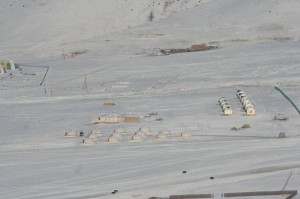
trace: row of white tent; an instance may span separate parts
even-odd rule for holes
[[[166,140],[171,137],[172,137],[171,132],[170,130],[164,129],[160,130],[156,135],[153,135],[151,129],[147,127],[142,127],[137,130],[134,134],[130,136],[126,136],[127,133],[125,129],[124,129],[120,127],[115,129],[113,133],[109,136],[104,137],[100,130],[99,129],[95,129],[83,139],[80,145],[85,146],[94,145],[97,141],[101,139],[105,140],[105,143],[112,144],[120,143],[122,140],[126,139],[130,142],[141,142],[145,140],[156,140],[161,141]],[[65,137],[67,138],[71,138],[78,137],[79,135],[76,131],[72,130],[70,131],[65,133]],[[190,139],[192,136],[192,134],[188,132],[183,132],[178,136],[176,136],[180,139]]]
[[[247,96],[245,92],[241,90],[237,90],[237,94],[236,94],[239,100],[242,103],[243,107],[244,112],[245,110],[246,115],[255,115],[256,113],[256,112],[252,103],[248,97]],[[230,105],[228,100],[224,97],[220,97],[218,101],[220,106],[221,106],[224,115],[232,115],[233,113],[233,111],[231,105]]]
[[[223,111],[224,115],[232,115],[233,113],[232,108],[228,101],[225,97],[220,97],[218,101]]]
[[[256,110],[255,110],[253,105],[249,98],[247,96],[245,92],[241,90],[237,90],[237,96],[240,101],[241,102],[246,113],[246,115],[254,115],[256,114]]]

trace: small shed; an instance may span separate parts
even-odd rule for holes
[[[147,135],[151,134],[151,128],[145,127],[140,127],[139,130],[145,132]]]
[[[94,134],[98,136],[98,137],[102,136],[102,134],[101,130],[97,129],[93,129],[91,132],[91,134]]]
[[[99,140],[99,136],[96,134],[91,134],[87,137],[94,140]]]
[[[118,139],[119,140],[123,139],[122,133],[120,132],[115,132],[110,136],[113,137],[114,137]]]
[[[143,136],[138,135],[134,135],[134,137],[133,135],[129,141],[130,142],[142,142],[143,140]]]
[[[167,129],[163,129],[158,132],[160,133],[168,135],[171,135],[171,131]]]
[[[232,115],[233,114],[233,110],[230,108],[227,108],[223,109],[224,116],[225,115]]]

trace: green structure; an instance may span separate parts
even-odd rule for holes
[[[293,106],[297,111],[300,116],[300,111],[299,110],[295,104],[293,102],[280,88],[275,86],[274,89],[280,92]]]

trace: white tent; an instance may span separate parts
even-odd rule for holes
[[[168,135],[164,133],[158,133],[155,138],[157,139],[155,140],[164,140],[168,138]]]
[[[94,134],[100,137],[101,135],[102,137],[102,133],[101,130],[97,129],[93,129],[91,133],[92,134]]]
[[[151,128],[145,127],[140,127],[139,130],[140,131],[146,132],[144,133],[148,135],[151,134]]]
[[[94,139],[89,138],[85,138],[87,139],[84,139],[80,145],[83,146],[90,146],[95,144],[95,143]]]
[[[188,132],[183,132],[181,133],[179,138],[184,139],[190,139],[192,136],[192,134]]]
[[[115,137],[109,137],[106,142],[106,143],[111,144],[115,144],[119,143],[119,140]]]
[[[119,127],[115,129],[114,132],[115,133],[119,133],[126,134],[126,130],[124,129],[125,128]]]
[[[140,130],[136,132],[135,135],[142,136],[142,137],[146,137],[147,135],[144,131],[140,131]]]
[[[143,137],[139,135],[134,135],[134,137],[133,135],[129,141],[132,142],[142,142],[143,141]]]
[[[64,137],[69,138],[73,138],[78,136],[78,133],[74,130],[73,129],[71,130],[67,132],[66,131]]]

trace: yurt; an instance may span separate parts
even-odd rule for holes
[[[111,144],[115,144],[119,143],[119,140],[115,137],[109,137],[106,142],[106,143]]]
[[[69,138],[73,138],[78,136],[78,133],[74,130],[73,129],[71,130],[67,132],[66,131],[64,137]]]
[[[99,136],[96,134],[91,134],[87,137],[94,140],[99,140]]]
[[[113,137],[114,137],[120,140],[124,137],[122,137],[123,134],[119,132],[115,132],[110,136]]]
[[[159,131],[159,133],[168,135],[172,134],[170,133],[172,132],[167,129],[163,129]]]
[[[168,135],[164,133],[158,133],[155,138],[157,139],[155,140],[166,140],[168,137]]]
[[[280,138],[288,138],[288,133],[284,132],[280,132],[279,137]]]
[[[183,132],[181,133],[179,138],[184,139],[190,139],[192,136],[192,134],[188,132]]]
[[[134,137],[133,135],[129,141],[130,142],[142,142],[143,141],[143,137],[139,135],[134,135]]]
[[[83,146],[90,146],[95,144],[95,143],[94,139],[89,138],[85,138],[87,139],[84,139],[80,145]]]
[[[16,67],[13,61],[11,60],[4,59],[1,63],[1,64],[5,70],[15,70],[16,68]]]
[[[115,129],[114,132],[115,133],[119,133],[126,134],[126,130],[123,128],[119,127]]]
[[[148,134],[143,131],[138,130],[140,131],[135,132],[135,135],[142,136],[142,137],[146,137],[147,135]]]
[[[102,132],[98,129],[93,129],[91,132],[91,134],[94,134],[98,136],[98,137],[102,136]]]
[[[140,126],[139,131],[143,131],[144,132],[148,135],[151,134],[151,129],[147,127],[141,127]]]

